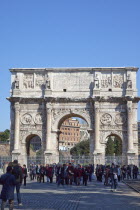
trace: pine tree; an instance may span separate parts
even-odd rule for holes
[[[109,137],[106,145],[106,155],[114,156],[112,155],[114,155],[114,142],[111,137]]]
[[[122,155],[122,142],[119,138],[115,137],[114,142],[114,151],[115,155],[120,156],[118,155]]]

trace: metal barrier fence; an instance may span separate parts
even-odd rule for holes
[[[89,156],[74,156],[70,155],[66,156],[59,155],[50,155],[45,158],[42,156],[27,156],[26,158],[26,162],[23,162],[24,158],[23,159],[21,155],[16,157],[13,159],[17,159],[19,163],[23,164],[27,164],[28,167],[31,164],[43,164],[43,165],[47,163],[48,164],[57,163],[55,164],[59,163],[63,164],[64,163],[72,163],[75,165],[79,164],[83,165],[92,164],[97,164],[110,165],[113,163],[117,164],[118,165],[124,165],[129,164],[138,165],[136,166],[140,167],[140,156],[135,157],[119,156],[103,156],[99,155]],[[12,161],[12,156],[10,156],[4,157],[0,156],[0,168],[2,168],[4,164]]]

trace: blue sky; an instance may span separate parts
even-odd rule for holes
[[[9,68],[30,67],[100,67],[133,66],[140,67],[140,0],[0,0],[0,132],[10,127],[10,104],[6,99],[10,94],[10,75]],[[137,78],[139,94],[140,96],[140,73],[138,73]],[[140,110],[137,118],[140,120]]]

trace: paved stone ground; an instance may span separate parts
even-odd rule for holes
[[[30,210],[36,210],[34,209],[43,210],[83,210],[87,209],[88,210],[92,209],[99,210],[136,210],[140,210],[140,195],[129,188],[124,184],[120,182],[117,192],[110,192],[110,187],[105,187],[102,183],[96,182],[95,179],[92,183],[88,183],[88,187],[80,186],[61,186],[57,187],[55,183],[52,184],[48,183],[44,183],[30,182],[29,180],[26,187],[22,186],[21,189],[23,207],[18,207],[16,199],[16,194],[15,197],[15,209]],[[8,206],[4,209],[8,210]]]

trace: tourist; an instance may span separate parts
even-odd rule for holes
[[[83,177],[83,185],[87,186],[87,182],[89,174],[89,170],[87,166],[85,166],[82,171]]]
[[[133,179],[137,179],[138,173],[138,167],[134,165],[132,170],[133,172]]]
[[[39,170],[40,178],[39,180],[40,184],[42,180],[44,184],[44,179],[45,171],[45,167],[41,165]]]
[[[13,164],[13,168],[12,173],[15,177],[16,181],[16,189],[17,197],[18,205],[21,206],[22,206],[21,200],[20,189],[22,183],[23,175],[21,167],[18,165],[18,160],[14,160]]]
[[[117,187],[117,183],[118,175],[117,177],[118,172],[117,167],[116,168],[113,162],[112,165],[110,169],[111,185],[111,189],[112,193],[114,191],[116,191]]]
[[[105,177],[104,185],[107,186],[109,185],[109,181],[110,173],[110,166],[106,166],[104,173],[104,179]]]
[[[57,186],[61,185],[60,184],[64,186],[64,175],[65,167],[63,163],[63,165],[59,164],[61,165],[58,165],[56,173],[57,179]]]
[[[7,168],[7,173],[1,176],[0,180],[0,184],[4,185],[2,186],[1,197],[2,201],[1,206],[1,210],[4,210],[5,205],[7,200],[9,200],[9,210],[13,210],[14,202],[14,191],[16,183],[16,180],[14,175],[12,175],[12,168],[13,167],[9,166]]]
[[[70,162],[69,165],[67,169],[68,177],[68,184],[72,185],[74,174],[74,168]]]
[[[121,169],[122,171],[122,179],[123,181],[126,177],[127,170],[125,164],[124,167],[123,165]]]
[[[118,182],[120,182],[121,178],[121,170],[120,166],[117,166],[117,170],[118,178]]]
[[[27,174],[27,169],[25,163],[23,166],[22,173],[23,171],[23,176],[24,186],[26,186],[26,182]]]
[[[48,168],[48,175],[47,175],[50,181],[51,184],[53,181],[53,173],[54,173],[52,165],[51,164]]]
[[[40,180],[40,165],[38,165],[36,166],[36,170],[37,182],[41,181]]]
[[[128,164],[127,169],[127,179],[129,179],[130,178],[131,180],[131,168]]]

